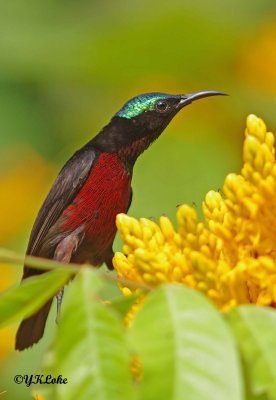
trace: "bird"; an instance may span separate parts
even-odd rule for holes
[[[127,213],[132,200],[132,190],[131,183],[134,165],[137,159],[160,135],[169,123],[179,111],[196,100],[211,96],[226,95],[226,93],[212,90],[205,90],[188,94],[146,93],[132,98],[117,112],[103,129],[69,159],[59,173],[39,211],[33,226],[30,236],[26,254],[67,263],[88,263],[96,267],[105,263],[109,269],[113,269],[112,260],[114,255],[112,246],[116,232],[116,215],[120,213]],[[30,347],[42,338],[53,297],[35,313],[22,321],[16,333],[15,348],[20,351]],[[22,281],[44,272],[24,265]],[[57,294],[57,318],[59,317],[63,291],[62,287]]]

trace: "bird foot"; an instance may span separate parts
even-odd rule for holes
[[[57,295],[56,294],[57,304],[57,308],[56,323],[59,324],[61,313],[61,306],[64,292],[64,288],[62,287],[59,291]]]

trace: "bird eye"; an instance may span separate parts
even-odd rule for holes
[[[164,100],[159,100],[158,102],[157,100],[155,107],[158,112],[166,112],[169,108],[169,104]]]

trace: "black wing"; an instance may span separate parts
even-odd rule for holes
[[[39,212],[32,230],[27,250],[27,255],[38,255],[43,241],[49,230],[56,222],[66,207],[70,204],[85,182],[98,155],[98,152],[89,146],[85,146],[74,154],[63,167],[54,183]]]
[[[85,182],[90,173],[91,169],[99,154],[90,146],[87,145],[72,156],[65,165],[60,172],[42,206],[35,221],[30,237],[27,254],[38,255],[44,240],[49,230],[56,222],[64,210],[73,200]],[[44,306],[33,315],[22,321],[16,335],[16,349],[21,350],[30,346],[39,341],[43,334],[46,321],[51,306],[52,300],[51,298]],[[22,280],[32,275],[44,273],[24,265],[24,271]]]
[[[131,205],[133,197],[133,190],[131,187],[131,190],[129,202],[127,210],[127,213]]]

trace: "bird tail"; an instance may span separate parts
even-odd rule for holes
[[[39,310],[33,315],[23,320],[20,325],[17,332],[16,336],[16,340],[15,349],[20,351],[30,347],[39,341],[43,335],[47,318],[49,313],[52,302],[52,298]]]

